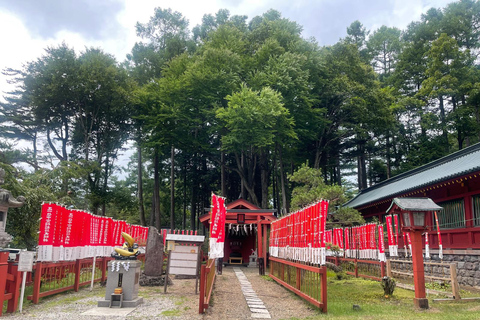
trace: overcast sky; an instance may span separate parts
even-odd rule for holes
[[[281,12],[282,16],[299,23],[304,29],[303,37],[314,37],[320,45],[331,45],[346,35],[346,29],[352,21],[359,20],[369,30],[374,30],[383,25],[394,26],[403,29],[412,21],[416,20],[431,7],[443,7],[451,1],[443,0],[267,0],[162,0],[0,0],[0,71],[7,67],[20,68],[23,63],[34,60],[42,55],[45,47],[58,45],[63,41],[80,53],[86,47],[101,47],[104,51],[115,55],[118,61],[122,61],[137,40],[134,28],[135,22],[147,22],[155,7],[168,8],[181,12],[190,22],[190,29],[200,23],[203,15],[209,13],[213,14],[225,7],[233,15],[247,15],[249,19],[261,14],[272,8]],[[0,75],[0,96],[11,87],[7,85],[5,76]]]

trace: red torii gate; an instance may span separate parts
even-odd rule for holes
[[[276,220],[275,213],[276,209],[262,209],[243,199],[239,199],[226,205],[227,209],[226,214],[226,235],[224,247],[224,259],[228,259],[232,253],[240,253],[242,263],[247,263],[252,250],[257,249],[257,254],[258,258],[263,258],[265,269],[267,261],[266,257],[267,253],[267,230],[272,221]],[[239,236],[232,235],[228,229],[228,224],[241,225],[247,225],[254,224],[257,229],[256,240],[254,234]],[[199,218],[201,223],[207,228],[209,228],[210,222],[210,211]],[[257,243],[255,247],[255,239]]]

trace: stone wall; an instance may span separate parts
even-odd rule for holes
[[[444,250],[443,259],[441,261],[438,254],[438,250],[434,250],[430,255],[432,257],[424,262],[443,262],[447,264],[454,263],[456,264],[457,272],[457,280],[460,286],[465,286],[476,287],[476,289],[480,289],[480,250]],[[445,267],[439,266],[431,266],[425,265],[425,273],[427,276],[450,277],[450,268],[446,266]],[[392,263],[392,270],[409,273],[412,273],[411,264]],[[411,259],[393,257],[391,259],[411,261]],[[403,252],[398,255],[404,256]]]

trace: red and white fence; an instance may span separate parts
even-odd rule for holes
[[[270,244],[270,255],[274,257],[296,261],[307,262],[318,264],[325,264],[325,250],[326,234],[325,229],[328,210],[328,201],[321,201],[310,206],[290,214],[271,223]]]

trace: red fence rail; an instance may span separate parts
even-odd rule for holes
[[[327,311],[327,288],[326,267],[322,267],[306,265],[287,260],[270,257],[270,272],[269,276],[277,282],[312,304],[321,309],[325,314]]]
[[[26,297],[35,304],[39,303],[40,298],[71,290],[78,291],[80,287],[87,285],[91,283],[93,258],[87,258],[74,261],[46,262],[36,262],[33,267],[33,272],[27,274],[27,279],[34,279],[27,282],[27,286],[33,286],[33,294]],[[18,263],[14,261],[8,261],[8,252],[0,252],[0,306],[3,306],[4,301],[8,301],[7,312],[11,313],[16,311],[20,294],[20,284],[22,280],[21,273],[17,271],[18,267]],[[108,261],[114,259],[110,257],[98,257],[95,262],[95,275],[94,282],[105,281],[107,278],[107,267]],[[143,263],[146,255],[142,254],[137,257]],[[0,317],[2,313],[2,309],[0,309]]]
[[[18,300],[20,293],[21,274],[18,270],[18,264],[8,263],[9,251],[0,252],[0,316],[2,315],[4,302],[7,301],[7,312],[11,313],[17,310]]]
[[[206,265],[201,266],[200,286],[199,309],[199,314],[203,314],[207,308],[208,309],[215,279],[215,259],[209,259]]]
[[[348,258],[334,257],[327,257],[327,261],[332,263],[337,266],[341,266],[346,273],[354,276],[377,281],[381,281],[386,274],[386,266],[385,262],[383,262],[372,260],[365,260]]]

